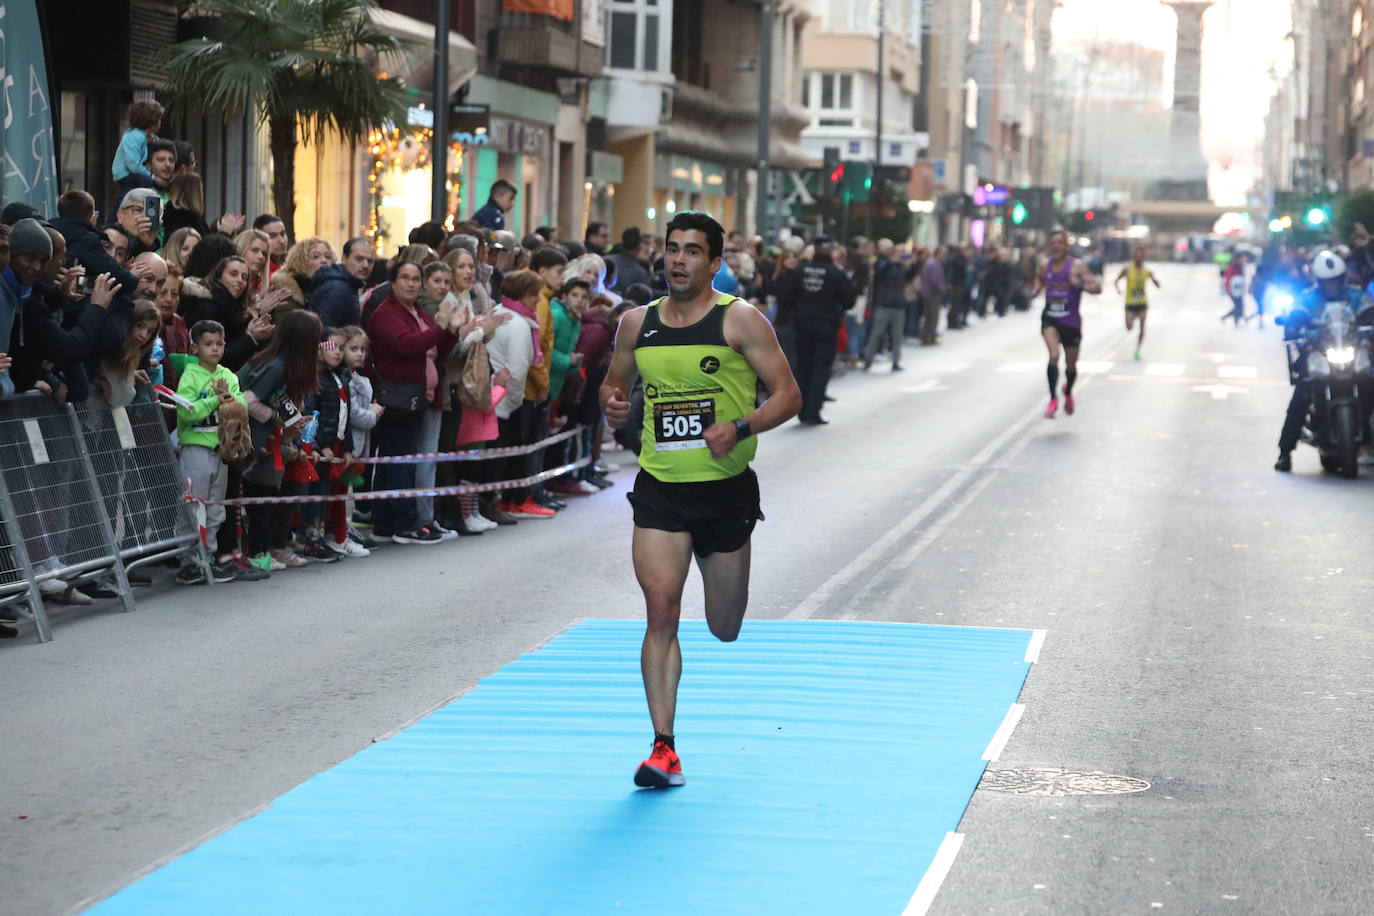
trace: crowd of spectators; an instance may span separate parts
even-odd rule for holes
[[[505,227],[518,191],[504,180],[493,183],[487,205],[451,228],[432,221],[410,229],[406,244],[384,259],[371,238],[290,240],[286,224],[274,214],[209,216],[191,144],[158,137],[162,113],[156,102],[135,102],[111,172],[121,193],[107,221],[89,192],[67,190],[50,215],[16,202],[0,214],[0,397],[36,390],[61,402],[118,408],[157,398],[159,385],[182,398],[167,424],[193,495],[209,503],[207,539],[216,581],[252,580],[309,563],[366,557],[382,544],[425,545],[555,516],[571,499],[610,488],[597,396],[621,312],[666,293],[660,238],[628,226],[613,245],[610,226],[594,221],[572,237],[545,226],[520,239]],[[868,369],[883,351],[899,370],[904,335],[937,345],[941,309],[951,329],[966,327],[969,314],[1023,307],[1036,270],[1033,252],[1022,253],[1016,265],[996,248],[910,249],[885,241],[790,238],[776,247],[732,231],[715,286],[757,304],[773,321],[807,397],[801,421],[819,425],[826,384],[835,363]],[[240,513],[215,504],[230,497],[340,495],[500,481],[521,483],[491,494],[249,505]],[[529,445],[574,427],[578,436],[526,454],[465,462],[360,464],[356,459]],[[246,408],[249,440],[241,456],[220,441],[219,426],[226,400]],[[50,600],[89,603],[90,595],[53,577],[42,585]],[[180,583],[203,582],[205,571],[189,563],[176,573]],[[568,464],[580,452],[592,461],[568,473],[531,480]],[[633,430],[619,440],[637,449]]]

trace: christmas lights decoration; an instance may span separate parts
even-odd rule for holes
[[[371,161],[368,176],[368,224],[361,230],[373,243],[378,254],[385,250],[392,233],[381,213],[383,197],[382,179],[385,172],[395,169],[406,171],[431,167],[432,128],[417,127],[406,129],[390,126],[372,131],[368,139],[368,151]],[[448,211],[443,221],[444,228],[452,230],[462,203],[463,184],[461,173],[465,154],[460,143],[454,142],[448,147]]]

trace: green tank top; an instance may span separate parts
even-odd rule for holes
[[[635,344],[634,355],[644,388],[644,417],[640,466],[658,480],[668,482],[694,482],[727,479],[744,472],[757,451],[757,437],[751,437],[738,444],[723,461],[713,458],[704,439],[705,430],[717,422],[732,422],[754,411],[757,376],[747,360],[726,342],[723,325],[728,308],[737,297],[721,293],[714,308],[695,324],[682,328],[669,327],[659,319],[659,299],[649,305]]]

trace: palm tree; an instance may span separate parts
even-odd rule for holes
[[[357,144],[386,121],[404,125],[409,101],[401,81],[374,73],[374,63],[386,56],[404,53],[407,43],[378,29],[371,16],[376,0],[195,0],[188,10],[214,37],[198,37],[181,42],[164,51],[169,70],[170,104],[196,114],[234,118],[251,111],[268,126],[273,168],[272,193],[276,210],[294,239],[294,191],[295,153],[301,131],[319,143],[332,131]]]

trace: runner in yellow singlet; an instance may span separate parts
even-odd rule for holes
[[[643,378],[645,395],[640,472],[630,496],[634,517],[632,563],[646,603],[647,625],[641,653],[641,671],[655,736],[650,755],[635,772],[635,785],[662,789],[686,782],[675,746],[674,719],[682,659],[677,635],[683,589],[694,555],[704,583],[705,615],[711,633],[725,643],[738,637],[748,600],[751,534],[761,514],[758,480],[750,466],[760,435],[797,415],[802,397],[770,323],[758,310],[742,299],[713,290],[711,281],[721,266],[725,231],[706,213],[678,212],[667,225],[664,264],[670,295],[624,314],[618,329],[611,364],[599,394],[604,413],[612,427],[623,427],[631,416],[628,395],[637,374]],[[756,406],[756,380],[764,382],[770,397]]]
[[[1125,305],[1125,326],[1128,331],[1132,330],[1138,321],[1139,327],[1137,345],[1134,355],[1135,360],[1141,360],[1141,348],[1144,339],[1148,304],[1147,287],[1149,282],[1153,282],[1156,288],[1162,288],[1156,276],[1144,263],[1146,252],[1143,247],[1135,247],[1132,262],[1120,272],[1115,281],[1116,290],[1120,294],[1122,281],[1126,280]]]

